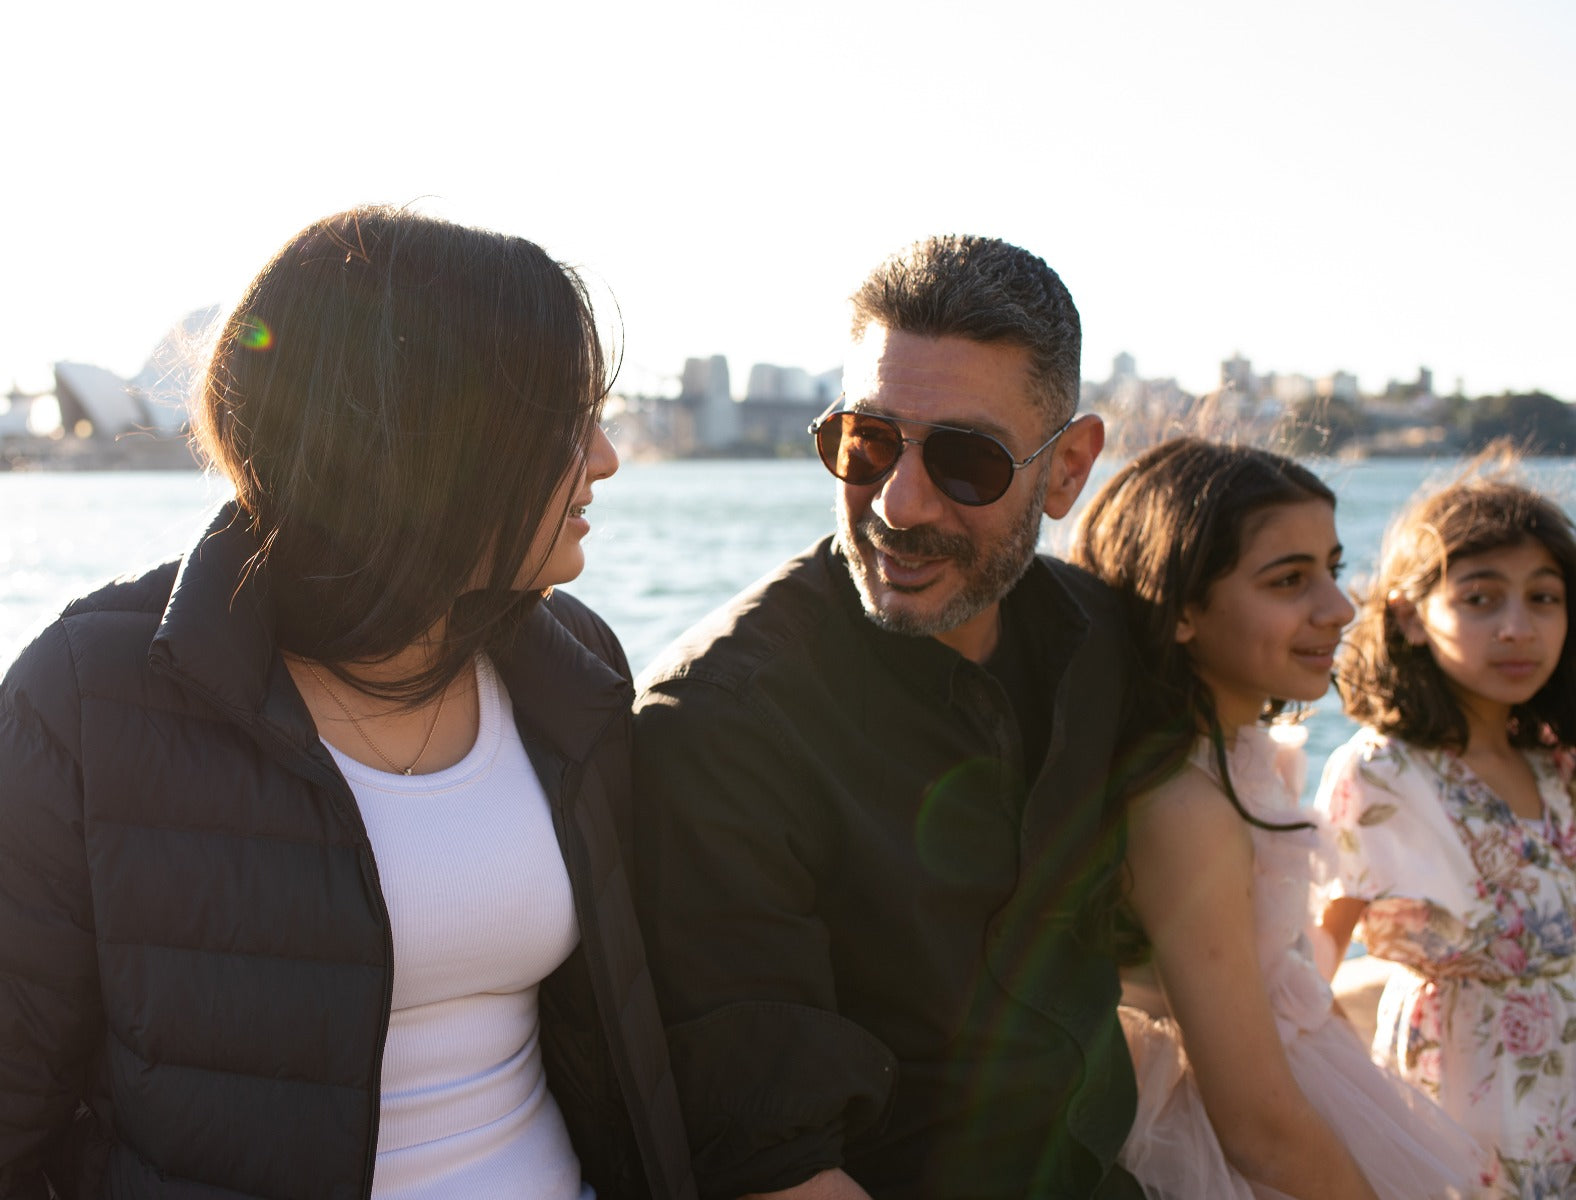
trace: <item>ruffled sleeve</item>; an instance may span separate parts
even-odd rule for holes
[[[1315,805],[1325,819],[1334,874],[1326,887],[1325,901],[1346,897],[1366,901],[1394,898],[1422,899],[1464,921],[1476,900],[1474,885],[1478,873],[1439,796],[1440,778],[1422,752],[1366,728],[1332,753],[1325,767]]]

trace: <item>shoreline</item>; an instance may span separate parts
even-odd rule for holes
[[[148,433],[129,433],[113,439],[62,437],[13,437],[0,440],[0,472],[159,470],[201,470],[201,464],[191,441],[184,435],[176,436]]]
[[[83,471],[202,470],[204,465],[193,441],[189,436],[141,431],[121,435],[117,438],[16,436],[0,438],[0,472]],[[1415,428],[1357,437],[1331,450],[1322,449],[1296,457],[1350,461],[1374,459],[1459,459],[1475,452],[1464,439],[1441,428]],[[683,462],[815,459],[807,446],[804,454],[788,455],[752,445],[684,455],[656,452],[649,446],[633,446],[625,453],[628,462]],[[1124,456],[1142,449],[1114,436],[1108,448]],[[1576,457],[1576,453],[1541,452],[1534,457]]]

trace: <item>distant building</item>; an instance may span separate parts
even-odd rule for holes
[[[62,427],[69,433],[104,438],[114,438],[124,433],[151,427],[151,418],[137,390],[127,381],[105,368],[83,363],[62,362],[55,364],[55,393],[59,402]]]
[[[59,404],[61,425],[67,434],[112,439],[133,431],[178,439],[189,427],[191,391],[206,360],[211,332],[215,330],[221,310],[215,306],[190,313],[166,334],[137,375],[128,380],[101,366],[66,361],[55,364],[56,396]]]
[[[1081,381],[1080,406],[1101,412],[1107,421],[1109,445],[1118,453],[1128,454],[1169,434],[1180,431],[1180,424],[1192,410],[1193,398],[1169,378],[1149,380],[1141,378],[1133,355],[1124,351],[1113,358],[1110,378],[1103,382]]]
[[[816,397],[815,382],[806,370],[796,367],[782,367],[770,364],[760,363],[751,368],[744,402],[789,400],[793,401],[812,400]]]
[[[808,425],[827,407],[819,398],[798,400],[788,399],[747,401],[740,406],[740,429],[736,448],[742,452],[780,457],[809,453],[812,448]]]
[[[633,461],[661,459],[695,452],[696,440],[693,410],[673,397],[645,394],[615,393],[609,397],[602,416],[621,458]]]
[[[1419,368],[1417,380],[1410,382],[1391,380],[1387,383],[1384,395],[1385,399],[1393,402],[1410,401],[1429,405],[1434,399],[1432,370],[1424,366]]]
[[[29,422],[32,412],[32,407],[39,394],[24,392],[13,383],[12,388],[5,398],[5,406],[0,409],[0,437],[24,437],[30,434]]]
[[[1276,406],[1283,409],[1302,403],[1314,397],[1316,390],[1315,382],[1308,377],[1297,373],[1270,373],[1263,381],[1263,391]]]
[[[1233,390],[1247,397],[1256,397],[1258,393],[1258,382],[1253,372],[1251,361],[1239,354],[1221,362],[1220,383],[1222,389]]]
[[[751,368],[745,401],[739,406],[739,429],[737,448],[744,452],[777,455],[804,453],[809,445],[808,425],[836,398],[841,386],[841,369],[813,377],[803,368],[757,364]]]
[[[735,402],[730,395],[728,364],[723,356],[687,359],[679,379],[679,395],[624,393],[610,397],[605,416],[620,454],[634,460],[698,456],[784,457],[812,455],[813,449],[807,426],[840,395],[842,368],[813,375],[801,368],[759,363],[751,369],[745,400]]]
[[[720,354],[707,359],[691,358],[686,360],[682,375],[679,401],[693,412],[696,448],[703,451],[714,451],[732,446],[739,438],[739,415],[731,394],[727,359]]]
[[[1337,371],[1318,379],[1315,390],[1319,399],[1342,401],[1354,404],[1358,403],[1360,396],[1357,376],[1346,371]]]
[[[189,426],[193,387],[206,362],[223,310],[217,305],[191,312],[168,332],[139,372],[129,381],[142,397],[151,427],[165,434],[179,434]]]

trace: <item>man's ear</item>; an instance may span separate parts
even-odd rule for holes
[[[1386,596],[1386,607],[1408,644],[1415,646],[1425,645],[1428,641],[1426,628],[1414,602],[1398,591],[1393,590]]]
[[[1087,413],[1077,417],[1060,436],[1050,468],[1051,477],[1043,509],[1046,516],[1056,520],[1066,516],[1079,496],[1104,445],[1105,435],[1103,420],[1097,414]]]

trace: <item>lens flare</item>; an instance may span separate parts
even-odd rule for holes
[[[254,316],[249,316],[241,319],[240,344],[245,348],[256,351],[266,351],[272,347],[274,340],[272,332],[263,320]]]
[[[954,767],[927,790],[915,819],[914,837],[916,851],[923,867],[937,878],[958,886],[987,886],[994,880],[1013,877],[1017,868],[1017,838],[1014,821],[1005,799],[1012,781],[1000,759],[989,756],[968,759]]]

